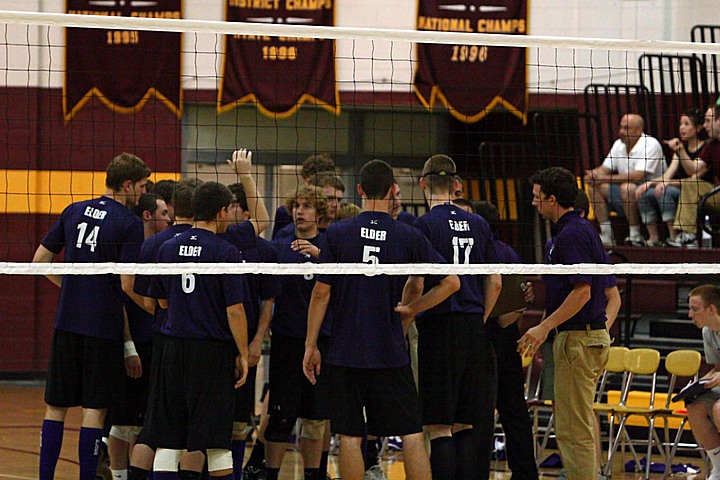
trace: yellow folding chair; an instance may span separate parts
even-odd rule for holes
[[[671,474],[671,466],[678,449],[684,428],[688,420],[687,411],[685,408],[678,408],[670,403],[673,395],[678,377],[691,377],[693,381],[697,380],[702,360],[701,354],[697,351],[693,350],[678,350],[672,352],[666,357],[665,364],[666,371],[670,374],[667,398],[664,406],[656,409],[654,415],[664,419],[665,445],[670,446],[670,451],[666,457],[665,471],[663,477],[664,480]],[[669,419],[675,419],[680,421],[675,438],[672,443],[669,442],[670,430]]]
[[[662,454],[665,455],[654,427],[655,400],[657,380],[657,372],[660,362],[660,354],[656,349],[639,348],[630,350],[624,355],[624,364],[627,375],[625,383],[623,387],[619,404],[613,409],[613,413],[621,420],[615,437],[610,439],[608,462],[605,467],[604,474],[610,477],[612,468],[612,460],[622,439],[627,439],[629,444],[632,448],[633,442],[627,431],[626,426],[629,417],[638,415],[647,419],[649,424],[647,443],[646,465],[644,478],[648,480],[650,473],[652,446],[657,443]],[[651,376],[651,389],[649,393],[649,406],[638,406],[628,405],[628,399],[635,393],[631,390],[633,381],[639,376]],[[635,463],[639,466],[639,461]]]

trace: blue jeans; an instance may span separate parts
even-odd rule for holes
[[[658,212],[663,222],[668,222],[674,220],[677,207],[678,200],[680,196],[680,189],[673,186],[667,186],[659,197],[655,195],[655,188],[648,188],[638,201],[638,207],[641,218],[644,224],[654,223],[658,221]]]

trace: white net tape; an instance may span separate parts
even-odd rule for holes
[[[551,265],[537,264],[486,264],[466,265],[444,264],[312,264],[243,263],[235,264],[204,263],[158,264],[119,263],[88,264],[84,263],[55,263],[43,264],[0,262],[0,274],[43,275],[73,274],[90,275],[114,273],[115,274],[144,274],[148,275],[194,273],[199,274],[242,274],[257,273],[277,275],[332,274],[398,275],[425,274],[436,275],[459,274],[523,274],[527,275],[556,274],[623,275],[627,274],[658,275],[693,274],[702,275],[720,275],[720,264],[712,263],[678,263],[652,264],[644,263]]]

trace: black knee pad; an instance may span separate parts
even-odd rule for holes
[[[178,472],[178,476],[179,480],[201,480],[203,477],[203,472],[197,472],[186,470],[181,470]]]
[[[148,480],[149,471],[136,467],[130,466],[128,470],[128,480]]]
[[[292,432],[292,430],[298,418],[282,418],[275,415],[271,415],[264,435],[266,440],[279,443],[287,442]]]

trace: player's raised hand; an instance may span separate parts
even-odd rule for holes
[[[305,353],[303,361],[303,371],[306,377],[314,386],[317,382],[316,375],[321,374],[321,355],[317,347],[311,348],[307,347]]]
[[[232,156],[232,160],[227,160],[228,165],[239,175],[251,173],[251,165],[252,151],[245,149],[240,149],[233,152]]]
[[[307,240],[303,239],[295,239],[291,244],[291,248],[299,253],[311,256],[315,258],[319,258],[320,249]]]
[[[235,388],[239,388],[246,382],[249,369],[248,364],[248,359],[241,355],[237,355],[235,363],[235,374],[238,379],[235,385]]]

